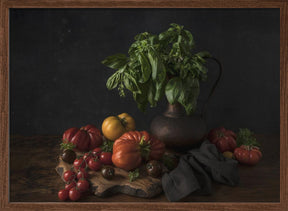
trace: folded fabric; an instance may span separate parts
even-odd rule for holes
[[[196,191],[202,194],[211,194],[212,190],[212,180],[224,184],[231,186],[236,186],[239,182],[239,178],[237,165],[238,163],[237,161],[232,159],[226,158],[218,151],[214,144],[212,144],[207,140],[201,144],[200,148],[195,149],[188,151],[188,153],[180,157],[179,163],[177,167],[169,173],[165,173],[162,178],[162,185],[164,192],[166,196],[169,201],[178,201],[192,193]]]

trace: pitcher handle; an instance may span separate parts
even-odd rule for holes
[[[211,90],[206,101],[205,102],[202,108],[201,114],[201,118],[204,118],[206,114],[207,106],[210,99],[215,90],[222,75],[223,70],[222,69],[222,65],[220,61],[214,57],[207,57],[204,59],[211,59],[213,60],[218,64],[219,68],[219,73],[217,78],[213,85]]]

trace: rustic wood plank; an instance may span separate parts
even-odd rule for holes
[[[0,7],[1,17],[0,24],[1,22],[0,29],[0,79],[0,123],[0,170],[1,168],[0,175],[0,208],[7,207],[9,198],[8,191],[9,193],[9,172],[8,174],[9,164],[8,162],[9,158],[9,146],[8,142],[9,132],[9,113],[8,115],[9,107],[9,101],[8,103],[9,95],[9,91],[8,78],[9,74],[8,69],[9,60],[8,55],[9,46],[8,41],[8,29],[9,24],[8,13],[8,9],[5,5],[3,1],[0,1]]]
[[[225,0],[207,0],[203,1],[197,0],[83,0],[79,1],[75,0],[33,0],[26,1],[20,0],[7,0],[7,6],[10,8],[44,8],[42,7],[51,8],[277,8],[281,7],[286,0],[261,0],[263,1],[255,0],[234,0],[233,2]]]
[[[281,185],[280,193],[281,207],[282,210],[288,210],[288,169],[287,152],[288,144],[287,140],[288,136],[287,137],[288,123],[287,125],[288,117],[288,101],[287,103],[288,95],[288,88],[287,84],[288,78],[287,69],[288,65],[288,40],[287,42],[288,34],[288,4],[287,1],[280,11],[280,22],[281,26],[280,35],[280,135],[281,143],[280,147],[281,161],[280,159],[281,167],[281,175],[280,179]]]

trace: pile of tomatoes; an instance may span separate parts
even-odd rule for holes
[[[108,180],[113,179],[114,175],[114,166],[129,171],[135,170],[142,164],[147,162],[147,174],[154,177],[158,177],[162,172],[158,161],[162,158],[165,152],[165,144],[145,131],[135,131],[135,121],[129,114],[125,113],[116,116],[111,116],[106,118],[102,124],[102,132],[93,125],[89,125],[79,128],[71,128],[65,131],[62,138],[63,142],[61,146],[66,149],[61,156],[63,161],[72,164],[72,168],[63,174],[63,178],[66,183],[65,188],[59,191],[58,196],[60,200],[65,200],[69,199],[75,201],[79,199],[83,193],[87,192],[90,186],[88,180],[88,170],[93,171],[101,171],[101,175]],[[85,155],[77,157],[75,151]]]
[[[226,157],[236,159],[240,163],[248,165],[255,165],[260,161],[262,157],[262,153],[257,145],[256,139],[250,130],[246,128],[240,130],[238,134],[235,133],[231,130],[225,129],[224,127],[221,127],[210,130],[207,137],[210,142],[214,144],[221,153]],[[241,141],[239,140],[241,135]]]
[[[105,165],[112,165],[112,153],[103,151],[99,146],[91,151],[88,152],[83,155],[76,158],[72,160],[77,155],[74,151],[69,149],[64,151],[62,155],[62,160],[69,163],[73,163],[72,168],[69,170],[65,171],[63,175],[63,179],[66,183],[65,188],[59,191],[58,194],[59,199],[64,201],[68,199],[73,201],[77,201],[81,196],[81,195],[89,190],[90,185],[88,181],[89,173],[88,175],[88,170],[97,171],[101,170],[102,176],[107,179],[112,179],[114,175],[114,167]]]

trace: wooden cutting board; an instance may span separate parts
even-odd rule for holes
[[[135,180],[136,181],[131,182],[129,181],[128,172],[122,169],[115,167],[115,177],[111,180],[107,180],[103,178],[100,171],[94,172],[96,171],[88,171],[90,184],[92,187],[92,191],[95,195],[100,197],[104,197],[119,193],[127,194],[133,196],[141,197],[146,198],[150,198],[155,196],[161,193],[162,191],[161,179],[151,177],[146,174],[144,165],[139,168],[140,172],[140,177]],[[59,157],[59,163],[56,168],[57,173],[60,175],[63,181],[63,173],[68,170],[71,169],[72,165],[65,162]]]

